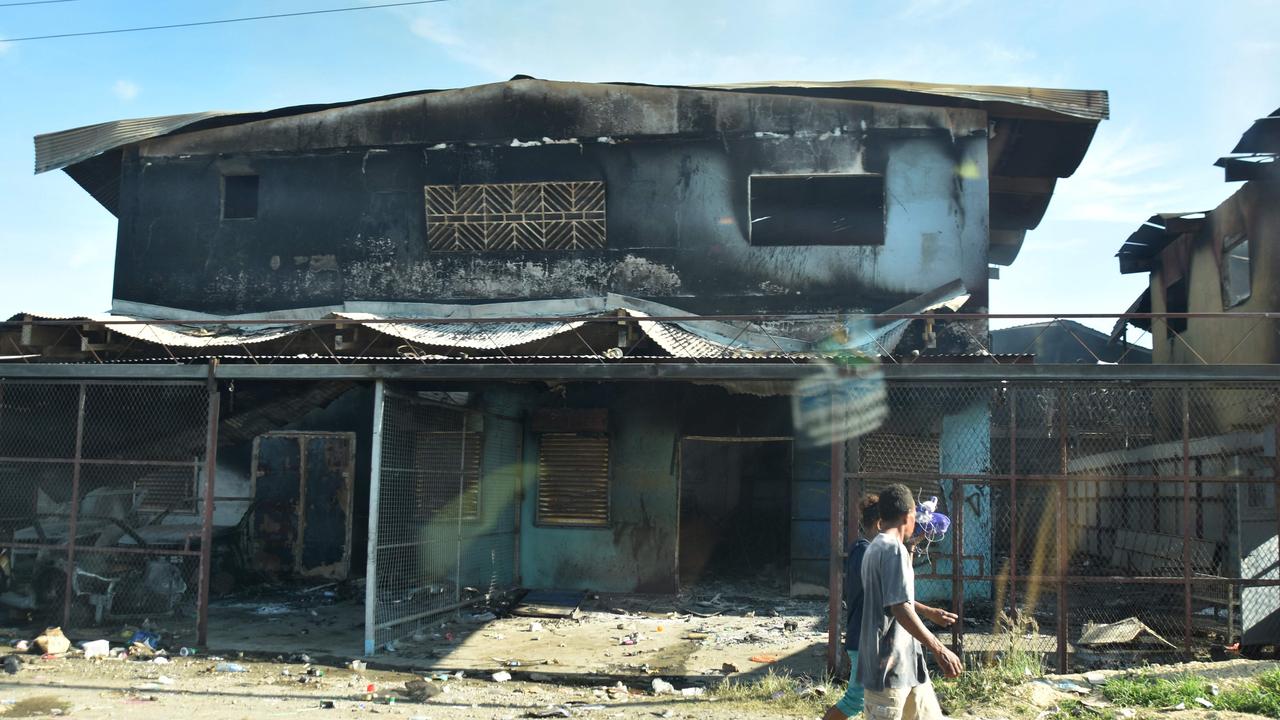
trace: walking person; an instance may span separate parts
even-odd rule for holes
[[[847,615],[845,639],[845,649],[850,661],[851,673],[845,694],[837,703],[827,709],[823,720],[844,720],[863,711],[863,689],[857,678],[858,654],[863,612],[863,594],[861,572],[863,557],[872,540],[879,532],[878,494],[871,494],[863,497],[859,504],[860,514],[859,537],[849,548],[844,567],[844,581],[843,592]]]
[[[923,648],[929,648],[945,677],[956,677],[963,671],[959,659],[924,626],[920,616],[945,627],[957,619],[952,613],[916,603],[911,553],[906,544],[915,531],[916,508],[910,489],[896,483],[880,493],[877,505],[881,531],[865,551],[862,562],[862,584],[864,607],[858,654],[857,678],[864,688],[866,720],[937,720],[943,716],[926,668]]]

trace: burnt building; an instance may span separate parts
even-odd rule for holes
[[[992,265],[1009,265],[1045,211],[1057,181],[1074,173],[1108,107],[1105,92],[874,81],[753,83],[699,87],[566,83],[518,77],[507,82],[254,113],[202,113],[106,123],[37,137],[37,171],[62,169],[119,219],[111,315],[66,320],[18,315],[0,330],[31,361],[174,363],[201,367],[212,357],[221,409],[215,482],[244,496],[218,503],[218,523],[248,524],[256,560],[285,575],[369,576],[367,650],[407,631],[431,612],[500,586],[669,593],[705,577],[764,577],[794,592],[826,592],[832,454],[827,437],[807,430],[804,381],[836,374],[831,368],[898,358],[982,362],[986,323],[945,320],[948,312],[985,312]],[[893,437],[919,445],[936,473],[985,471],[989,410],[975,399],[936,427],[888,427]],[[341,374],[252,381],[251,367],[286,367],[300,359],[331,361]],[[979,554],[990,533],[975,519],[965,551]],[[847,452],[847,462],[876,462],[866,447]],[[854,404],[884,395],[840,390]],[[197,472],[194,495],[208,487]]]

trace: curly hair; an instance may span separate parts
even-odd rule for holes
[[[879,519],[879,495],[874,493],[863,495],[859,503],[859,508],[861,517],[860,521],[863,528],[871,528]]]

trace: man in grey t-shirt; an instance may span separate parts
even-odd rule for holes
[[[865,720],[934,720],[943,717],[924,663],[924,646],[932,652],[946,677],[956,677],[962,669],[959,659],[923,626],[920,615],[945,625],[954,620],[954,615],[915,602],[911,553],[905,545],[915,529],[915,505],[909,489],[897,483],[880,494],[881,533],[873,540],[864,557],[862,565],[864,604],[859,652],[858,678],[865,689]]]

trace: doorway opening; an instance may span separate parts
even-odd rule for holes
[[[719,437],[686,437],[681,443],[681,465],[678,567],[681,587],[713,580],[729,581],[755,579],[786,582],[790,553],[791,467],[792,442],[790,438]]]

